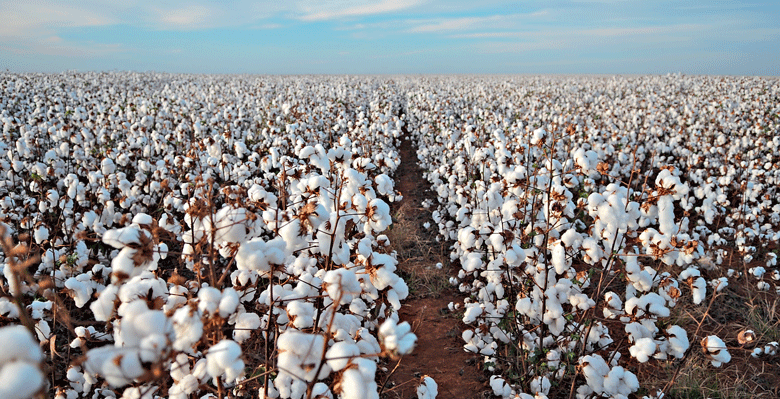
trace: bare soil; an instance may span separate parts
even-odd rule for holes
[[[416,149],[411,140],[404,139],[400,147],[401,162],[395,176],[397,187],[404,197],[402,201],[393,204],[394,224],[388,233],[391,243],[398,253],[400,274],[410,287],[410,296],[404,303],[399,313],[401,321],[408,321],[419,339],[413,353],[386,365],[388,372],[379,380],[386,383],[381,397],[395,399],[417,398],[416,389],[424,375],[432,377],[438,385],[438,398],[453,398],[462,399],[491,397],[484,373],[479,368],[481,364],[479,357],[464,351],[461,335],[466,326],[461,322],[461,312],[451,312],[448,308],[449,302],[462,303],[464,298],[448,282],[449,275],[454,273],[449,264],[447,245],[435,242],[436,228],[424,229],[424,223],[431,220],[429,211],[422,206],[423,200],[434,197],[417,164]],[[444,264],[441,269],[435,268],[438,262]]]

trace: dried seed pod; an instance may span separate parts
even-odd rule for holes
[[[756,340],[756,336],[753,330],[748,329],[746,330],[740,331],[738,334],[737,339],[740,345],[744,345],[752,343]]]

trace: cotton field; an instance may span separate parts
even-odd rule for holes
[[[448,310],[462,320],[463,349],[479,359],[489,392],[502,398],[658,398],[669,393],[638,378],[637,368],[647,364],[679,365],[703,355],[712,371],[727,366],[739,350],[757,361],[776,361],[778,346],[771,334],[744,329],[739,336],[713,334],[682,324],[680,306],[700,307],[706,316],[731,285],[749,286],[759,295],[776,298],[780,285],[777,259],[780,235],[780,85],[777,79],[670,75],[637,77],[327,77],[226,76],[124,73],[4,74],[0,74],[0,235],[2,239],[0,313],[0,398],[370,398],[389,397],[383,383],[389,364],[414,351],[418,333],[397,314],[410,292],[386,231],[393,228],[393,207],[405,194],[397,190],[400,144],[410,139],[433,196],[423,204],[433,213],[425,227],[450,249],[450,282],[463,299]],[[433,398],[442,392],[427,374],[416,381],[418,398]]]

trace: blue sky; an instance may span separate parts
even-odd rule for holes
[[[309,74],[435,74],[442,73],[533,74],[634,74],[680,72],[688,74],[780,75],[780,6],[777,1],[643,1],[621,0],[537,1],[387,0],[357,1],[348,0],[204,1],[0,0],[0,69],[18,72],[60,72],[66,70],[120,70],[210,73]]]

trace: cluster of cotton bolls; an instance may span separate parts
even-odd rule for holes
[[[490,381],[496,395],[507,397],[523,392],[543,397],[550,394],[550,381],[577,380],[577,397],[626,397],[639,389],[637,378],[620,360],[682,359],[692,344],[685,329],[669,323],[670,310],[688,293],[693,304],[702,304],[727,286],[729,273],[718,267],[731,255],[755,267],[749,270],[761,289],[776,287],[776,254],[767,250],[780,236],[780,168],[776,158],[780,112],[776,99],[780,89],[776,81],[761,79],[727,79],[673,75],[629,78],[445,78],[405,82],[408,125],[419,145],[418,159],[439,201],[432,214],[441,239],[453,241],[451,257],[462,268],[451,282],[467,295],[462,321],[474,328],[463,333],[466,350],[483,356],[486,367],[497,374]],[[712,335],[700,343],[717,368],[731,359],[722,340]],[[526,375],[513,381],[502,372]],[[716,277],[708,284],[704,274]]]
[[[377,360],[411,353],[416,340],[407,323],[398,323],[398,311],[409,290],[396,270],[397,262],[384,232],[392,222],[389,203],[401,199],[392,176],[401,159],[397,147],[404,122],[400,117],[401,95],[392,80],[378,78],[320,77],[232,77],[123,73],[69,73],[58,75],[0,75],[0,125],[0,218],[13,232],[13,239],[41,256],[34,266],[20,271],[4,253],[0,313],[4,324],[25,323],[23,313],[29,310],[36,333],[52,362],[48,391],[57,398],[94,397],[233,397],[239,395],[285,398],[322,397],[377,398]],[[37,365],[44,357],[23,327],[6,330],[19,351],[2,358],[3,382],[28,379],[20,398],[46,385]],[[435,397],[436,385],[430,377],[422,396]],[[28,309],[17,309],[14,296],[20,297]]]

